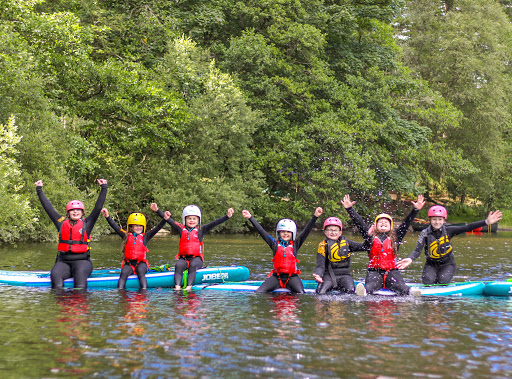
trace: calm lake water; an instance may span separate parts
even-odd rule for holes
[[[254,377],[271,378],[391,377],[448,378],[504,378],[512,376],[512,299],[494,297],[409,297],[397,298],[342,296],[236,293],[217,291],[176,292],[169,289],[154,289],[144,293],[113,290],[89,290],[85,295],[69,290],[57,295],[47,288],[29,288],[0,285],[1,344],[0,371],[2,378],[58,378],[62,377],[137,378],[181,377],[222,378]],[[458,266],[456,281],[502,279],[512,276],[512,232],[501,232],[493,235],[462,235],[453,238]],[[271,269],[271,251],[258,235],[208,235],[205,239],[207,265],[246,265],[251,271],[251,280],[263,280]],[[49,270],[54,262],[56,244],[31,244],[1,249],[0,269],[25,270]],[[93,243],[94,268],[119,268],[121,238],[110,236]],[[150,243],[149,262],[155,265],[173,262],[179,238],[173,236],[153,239]],[[315,263],[316,246],[322,237],[317,233],[311,235],[301,250],[302,279],[312,279]],[[364,279],[367,257],[365,253],[354,253],[353,273],[354,279]],[[423,256],[403,273],[408,282],[419,282],[421,276]],[[403,255],[407,255],[415,245],[417,234],[409,234]]]

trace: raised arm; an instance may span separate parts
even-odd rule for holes
[[[111,218],[107,209],[102,207],[101,212],[106,219],[111,228],[122,238],[124,238],[126,234],[126,232],[122,230],[122,228]]]
[[[251,214],[248,210],[243,210],[242,213],[243,217],[249,220],[254,227],[267,244],[272,248],[274,248],[275,243],[275,239],[270,236],[257,221]]]
[[[106,198],[108,187],[107,180],[103,179],[98,179],[97,181],[101,188],[101,190],[97,200],[93,209],[85,220],[86,220],[86,228],[90,236],[92,229],[98,218],[101,213],[101,209],[102,209]]]
[[[55,209],[44,193],[42,188],[43,186],[43,181],[41,180],[35,181],[36,191],[43,208],[50,218],[58,230],[60,230],[61,219],[62,217]]]

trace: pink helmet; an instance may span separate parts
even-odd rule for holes
[[[336,217],[328,217],[324,222],[323,227],[324,231],[326,227],[330,225],[334,225],[340,227],[338,228],[342,229],[342,224],[341,220]]]
[[[445,207],[439,205],[435,205],[435,206],[430,207],[428,213],[428,217],[443,217],[446,221],[447,217],[447,211]]]
[[[77,200],[73,200],[69,202],[68,202],[66,206],[66,212],[67,212],[73,209],[80,209],[84,212],[85,212],[85,208],[83,203],[81,201]]]

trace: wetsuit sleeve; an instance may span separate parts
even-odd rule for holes
[[[319,275],[322,278],[325,272],[325,267],[326,261],[325,252],[324,254],[320,253],[326,249],[322,248],[322,242],[321,242],[318,247],[316,258],[316,267],[315,274]]]
[[[415,260],[420,256],[425,246],[426,236],[428,232],[428,228],[422,230],[418,238],[418,241],[416,246],[414,250],[410,255],[409,258],[414,261]]]
[[[42,186],[37,186],[36,189],[39,199],[44,209],[58,230],[60,230],[60,228],[61,222],[59,221],[62,217],[54,208],[50,201],[48,199],[45,195],[43,191]]]
[[[167,220],[164,220],[165,221],[171,226],[173,230],[175,230],[181,237],[182,229],[179,225],[178,226],[175,220],[174,221],[171,217]],[[163,219],[164,217],[164,212],[160,209],[157,210],[159,211],[155,212]]]
[[[203,236],[215,227],[229,220],[229,217],[225,215],[213,221],[200,227],[199,232],[199,240],[201,241]]]
[[[460,226],[447,226],[446,228],[446,232],[449,238],[450,238],[456,235],[471,231],[477,228],[483,227],[487,225],[484,219],[483,221],[479,221]]]
[[[307,224],[301,233],[296,239],[295,243],[294,244],[294,251],[296,258],[299,249],[305,241],[308,236],[313,228],[318,218],[314,215]]]
[[[108,184],[102,184],[100,193],[93,209],[87,218],[85,219],[86,223],[86,229],[90,237],[93,228],[100,214],[104,204],[106,197],[108,188]]]
[[[370,243],[372,237],[368,235],[368,231],[369,227],[366,224],[361,216],[357,213],[353,207],[349,207],[351,208],[346,208],[346,210],[352,220],[357,228],[364,239],[366,243]]]
[[[120,237],[124,238],[126,235],[126,234],[118,224],[109,216],[106,219],[110,226]]]
[[[144,235],[144,244],[146,245],[148,241],[152,238],[165,226],[166,222],[166,220],[162,219],[162,221],[154,227],[148,232]]]
[[[349,248],[349,249],[351,252],[362,251],[366,251],[370,250],[370,245],[368,241],[366,240],[362,243],[357,242],[349,240],[346,240],[348,244]]]
[[[420,210],[417,209],[413,207],[413,208],[406,217],[402,223],[397,230],[396,235],[397,243],[401,243],[406,234],[414,219],[418,214]]]
[[[249,220],[267,244],[274,250],[275,244],[275,239],[272,238],[257,221],[254,217],[250,216],[252,217]]]

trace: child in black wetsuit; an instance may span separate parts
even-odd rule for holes
[[[346,239],[342,233],[342,221],[336,217],[330,217],[325,220],[323,228],[325,239],[319,243],[317,254],[317,268],[313,275],[318,284],[316,292],[323,295],[332,289],[338,289],[343,292],[352,293],[355,291],[354,282],[350,272],[350,267],[351,253],[357,251],[367,251],[369,247],[367,242],[361,243],[356,242]]]
[[[249,220],[272,250],[274,267],[269,276],[261,286],[255,291],[262,293],[267,292],[271,292],[279,288],[286,288],[295,293],[305,293],[303,284],[299,276],[300,272],[297,268],[298,258],[297,260],[298,251],[306,239],[313,227],[317,219],[323,212],[322,208],[318,207],[315,211],[313,216],[300,235],[296,238],[296,225],[294,221],[289,219],[283,219],[279,221],[276,228],[277,236],[277,240],[267,233],[263,228],[252,216],[248,210],[243,210],[242,215]]]
[[[204,262],[203,245],[203,239],[204,235],[216,226],[226,221],[231,218],[234,212],[233,208],[229,208],[226,215],[215,220],[205,225],[201,225],[201,211],[197,205],[188,205],[183,209],[182,216],[182,225],[169,217],[166,222],[170,224],[173,229],[180,234],[179,251],[176,257],[178,261],[175,266],[175,271],[174,278],[176,290],[180,290],[184,271],[188,269],[186,290],[191,290],[196,277],[196,271],[202,267]],[[164,213],[155,205],[157,208],[157,213],[164,218]]]
[[[383,288],[389,289],[401,295],[411,294],[415,296],[420,296],[421,294],[418,289],[412,289],[406,285],[402,276],[397,266],[396,261],[399,247],[409,227],[414,219],[425,203],[423,196],[419,195],[416,202],[412,202],[413,208],[402,223],[397,230],[393,230],[393,220],[390,215],[383,213],[376,216],[374,224],[369,230],[361,216],[353,209],[354,202],[351,201],[349,195],[345,195],[342,203],[362,235],[369,246],[369,263],[367,267],[367,272],[365,280],[365,284],[359,283],[356,288],[356,295],[364,296],[368,293],[372,293]]]
[[[61,216],[54,208],[42,190],[43,184],[42,180],[39,180],[35,183],[38,196],[44,209],[56,227],[59,233],[59,239],[57,260],[51,271],[51,278],[52,288],[57,289],[62,289],[64,285],[64,280],[73,277],[75,288],[83,290],[87,289],[87,279],[93,271],[93,267],[90,257],[90,249],[89,245],[91,232],[99,216],[107,194],[107,180],[98,178],[97,182],[102,187],[94,208],[88,217],[85,217],[85,208],[83,203],[78,200],[69,201],[66,207],[66,216]]]
[[[103,208],[101,211],[109,224],[119,236],[123,238],[125,242],[123,248],[123,252],[124,258],[121,265],[121,272],[118,284],[119,289],[125,288],[127,278],[133,274],[137,274],[141,289],[147,289],[147,280],[145,275],[149,268],[149,264],[146,257],[147,250],[147,244],[152,237],[156,235],[161,228],[165,225],[166,221],[170,216],[170,212],[165,212],[163,220],[146,234],[146,217],[140,213],[133,213],[129,215],[127,222],[127,231],[124,230],[110,217],[107,209]],[[156,204],[152,202],[151,209],[156,212],[158,208]]]
[[[447,215],[446,208],[436,205],[430,208],[428,214],[430,225],[420,233],[416,247],[409,257],[400,261],[397,265],[400,269],[404,269],[420,256],[422,250],[425,249],[426,261],[422,276],[422,280],[423,284],[446,284],[451,282],[456,268],[451,240],[453,236],[470,231],[486,225],[491,225],[501,220],[502,214],[500,211],[490,212],[485,220],[479,221],[461,226],[445,226]]]

